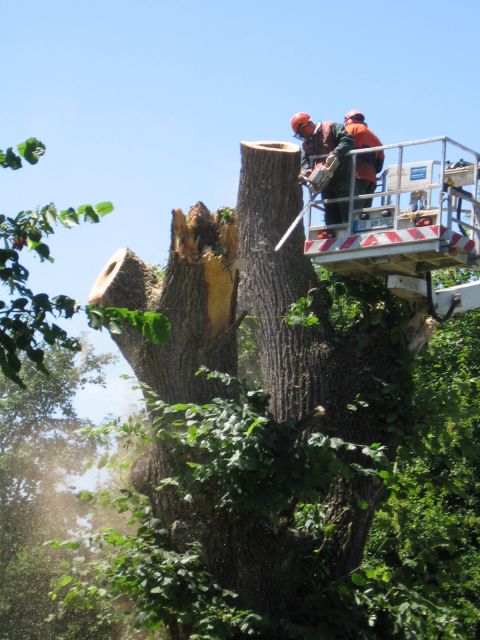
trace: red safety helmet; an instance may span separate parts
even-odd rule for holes
[[[305,137],[312,135],[315,127],[314,123],[312,122],[309,114],[302,112],[300,112],[291,117],[291,126],[293,131],[296,136]]]
[[[366,126],[365,118],[364,114],[357,110],[350,110],[345,116],[345,120],[344,118],[345,125],[347,125],[357,123],[365,124]]]

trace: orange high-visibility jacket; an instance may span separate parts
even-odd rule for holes
[[[375,184],[376,182],[376,174],[382,170],[384,161],[384,152],[382,150],[369,153],[356,155],[356,178],[367,180]],[[345,130],[354,137],[355,143],[355,148],[365,148],[381,146],[382,144],[378,137],[364,124],[360,123],[353,123],[346,126]]]

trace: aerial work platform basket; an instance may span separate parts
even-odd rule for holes
[[[352,149],[352,173],[349,197],[324,200],[310,192],[310,200],[299,215],[298,223],[306,214],[306,229],[305,254],[321,265],[342,275],[356,277],[379,273],[415,276],[438,269],[453,266],[480,268],[480,208],[478,180],[480,154],[444,136],[366,149]],[[384,149],[386,168],[378,179],[376,191],[372,194],[355,195],[355,167],[359,154]],[[341,224],[325,225],[325,204],[348,201],[348,220]],[[293,229],[293,224],[277,246],[278,250]],[[418,159],[427,156],[429,160]]]

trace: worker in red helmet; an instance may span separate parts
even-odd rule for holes
[[[356,195],[360,195],[374,193],[376,186],[376,176],[382,170],[385,156],[383,150],[369,152],[356,155],[355,182],[355,191]],[[365,120],[365,116],[359,110],[351,110],[345,116],[344,122],[346,131],[353,136],[355,143],[355,148],[367,148],[381,146],[382,142],[369,128]],[[371,207],[374,199],[360,199],[355,204],[355,208]]]
[[[314,156],[323,156],[326,165],[330,165],[334,161],[338,159],[339,163],[330,182],[322,191],[323,199],[349,197],[350,183],[351,160],[347,154],[354,146],[354,138],[346,132],[342,124],[329,121],[313,122],[309,114],[301,112],[294,115],[291,119],[291,126],[295,136],[303,141],[302,148],[302,176],[308,175],[315,165]],[[325,205],[325,221],[327,225],[344,223],[348,221],[348,201],[341,203],[332,203]]]

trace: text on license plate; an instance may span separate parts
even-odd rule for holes
[[[375,229],[385,228],[393,226],[393,216],[389,217],[383,218],[375,218],[367,220],[355,220],[353,226],[354,232],[360,232]]]

